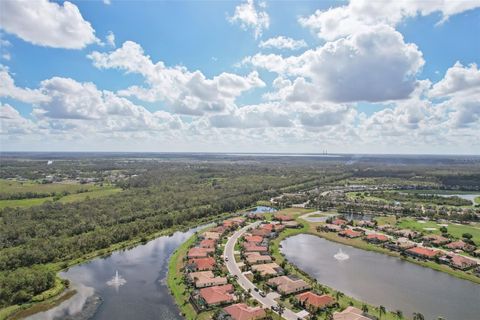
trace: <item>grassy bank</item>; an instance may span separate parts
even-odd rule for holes
[[[298,229],[287,229],[283,232],[275,239],[270,243],[272,254],[277,264],[287,263],[285,265],[290,274],[293,274],[303,279],[312,285],[313,288],[321,289],[337,299],[341,310],[351,305],[361,309],[365,305],[367,305],[370,314],[377,316],[379,315],[379,308],[375,306],[369,305],[353,298],[342,294],[337,294],[335,290],[322,284],[318,284],[317,281],[291,263],[286,260],[280,251],[280,243],[285,239],[292,236],[306,233],[311,234],[310,225],[302,220],[297,218],[297,221],[303,224],[303,227]],[[387,312],[386,314],[382,314],[382,319],[391,320],[398,319],[397,315],[391,312]],[[318,319],[325,319],[325,315],[324,312]]]
[[[132,239],[112,245],[107,248],[97,250],[84,255],[81,257],[67,261],[47,265],[57,272],[64,270],[76,265],[84,263],[98,257],[106,256],[115,251],[128,248],[132,248],[138,245],[162,236],[166,236],[178,231],[182,231],[204,224],[211,222],[211,218],[194,221],[187,225],[175,227],[159,231],[148,236]],[[0,309],[0,320],[10,319],[8,320],[16,319],[18,312],[23,312],[20,314],[33,314],[38,312],[47,310],[57,305],[53,303],[60,299],[60,302],[69,299],[64,296],[71,291],[66,292],[65,288],[61,279],[57,276],[55,286],[39,295],[33,297],[31,302],[21,305],[15,305]],[[217,219],[223,218],[231,214],[226,213],[216,218]]]
[[[197,236],[195,233],[175,251],[170,258],[169,262],[167,278],[167,283],[171,293],[174,298],[175,302],[181,311],[182,315],[188,320],[199,319],[210,319],[211,315],[211,312],[204,312],[198,315],[189,301],[189,294],[183,280],[183,273],[182,268],[184,263],[183,259],[186,256],[190,246],[197,240]]]
[[[310,223],[302,219],[298,219],[305,225],[304,229],[297,229],[294,234],[288,235],[289,236],[301,233],[306,233],[318,236],[326,239],[332,241],[350,246],[364,250],[386,254],[421,266],[430,268],[438,271],[447,273],[458,278],[480,284],[480,278],[472,274],[460,270],[454,269],[446,265],[437,263],[433,261],[426,261],[414,259],[410,257],[403,257],[397,252],[389,250],[383,247],[366,242],[359,238],[353,239],[338,236],[336,233],[328,232],[320,232],[316,230],[317,226],[321,223]]]

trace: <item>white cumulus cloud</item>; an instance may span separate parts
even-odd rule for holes
[[[282,36],[278,36],[278,37],[267,39],[269,40],[261,41],[258,47],[263,48],[273,48],[280,49],[297,50],[303,48],[307,46],[306,42],[303,40],[297,40],[287,37]]]
[[[245,0],[247,1],[237,6],[235,9],[233,16],[228,17],[228,21],[231,23],[237,23],[245,30],[249,29],[253,29],[255,38],[257,38],[261,36],[264,30],[269,28],[270,23],[270,19],[268,14],[265,10],[261,10],[265,8],[265,2],[261,3],[258,7],[255,4],[254,0]]]
[[[246,76],[242,76],[225,72],[210,79],[206,78],[200,70],[192,72],[181,66],[168,67],[161,61],[153,63],[149,56],[145,55],[141,46],[134,42],[127,41],[118,49],[109,53],[92,52],[89,57],[97,68],[115,68],[131,73],[138,73],[145,78],[146,86],[133,86],[118,92],[123,96],[134,96],[142,100],[150,102],[164,101],[175,113],[194,115],[201,115],[205,113],[220,112],[235,108],[235,99],[244,92],[251,89],[266,86],[256,71],[252,72]]]
[[[443,79],[437,83],[434,84],[429,94],[433,97],[439,97],[452,95],[461,92],[465,95],[474,92],[480,92],[480,71],[475,63],[470,64],[468,67],[464,67],[461,63],[457,61],[454,66],[448,69]]]
[[[449,17],[471,9],[480,7],[480,1],[476,0],[463,0],[459,1],[441,0],[378,1],[364,0],[350,0],[347,5],[332,8],[325,10],[317,10],[313,15],[306,17],[302,17],[298,20],[302,26],[307,27],[318,34],[319,37],[328,40],[333,40],[357,32],[374,25],[381,24],[387,24],[391,26],[395,26],[405,19],[419,15],[425,16],[434,13],[440,13],[442,17],[441,22],[446,21]]]
[[[77,6],[66,0],[63,5],[45,0],[2,0],[0,6],[1,12],[0,27],[7,32],[13,34],[26,41],[37,45],[57,48],[80,49],[90,44],[99,41],[95,36],[95,31],[89,22],[84,20]]]

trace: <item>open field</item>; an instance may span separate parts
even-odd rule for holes
[[[70,194],[62,197],[57,202],[64,203],[69,203],[81,201],[88,199],[86,198],[94,199],[108,196],[122,191],[120,188],[104,187],[95,187],[90,191]],[[43,198],[34,198],[15,200],[0,200],[0,209],[8,207],[18,207],[23,208],[35,206],[40,205],[48,201],[53,201],[55,197],[45,197]]]
[[[424,223],[420,223],[416,220],[411,218],[405,218],[398,221],[397,225],[402,228],[406,228],[426,233],[430,232],[436,234],[441,234],[440,230],[441,226],[433,221],[427,221]],[[480,243],[480,226],[477,224],[463,225],[459,224],[447,223],[448,233],[452,235],[457,238],[462,238],[462,234],[469,233],[473,236],[472,240],[476,243]],[[434,228],[437,230],[428,231],[423,228]]]
[[[66,183],[50,183],[44,184],[33,181],[29,181],[23,182],[12,180],[0,179],[0,189],[2,194],[31,193],[37,193],[41,194],[46,193],[60,193],[66,191],[70,193],[75,193],[82,190],[92,190],[101,189],[102,187],[96,185],[90,184]]]

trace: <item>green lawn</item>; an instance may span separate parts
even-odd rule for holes
[[[480,204],[480,195],[478,198],[477,196],[474,200],[476,204]]]
[[[399,221],[397,225],[402,228],[406,228],[427,233],[432,232],[430,233],[438,234],[442,233],[438,230],[442,227],[433,221],[428,221],[425,223],[420,223],[416,220],[411,218],[404,218]],[[462,233],[468,233],[472,234],[473,238],[472,238],[475,243],[480,244],[480,228],[478,224],[472,225],[460,225],[449,223],[447,223],[448,233],[457,238],[462,238]],[[436,228],[436,230],[430,231],[424,230],[424,228]]]

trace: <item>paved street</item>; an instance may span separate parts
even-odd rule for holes
[[[224,259],[226,256],[229,260],[225,263],[230,274],[238,277],[237,281],[242,288],[247,291],[251,289],[250,293],[252,297],[258,301],[266,308],[277,305],[277,302],[272,298],[276,296],[274,293],[270,294],[265,297],[260,296],[260,294],[254,290],[256,286],[243,274],[235,261],[234,252],[234,248],[237,241],[247,230],[253,228],[257,227],[261,222],[257,221],[238,230],[229,238],[224,251]],[[282,315],[283,318],[289,320],[296,320],[299,318],[291,309],[286,309]]]

